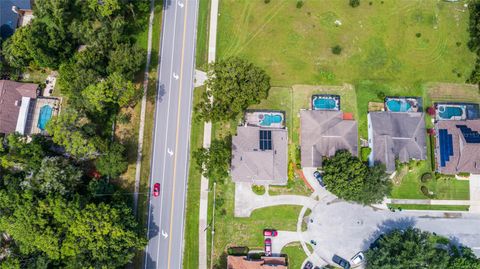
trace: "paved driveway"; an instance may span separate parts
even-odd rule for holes
[[[406,228],[412,226],[448,237],[454,241],[470,247],[480,256],[480,215],[453,213],[455,214],[411,212],[392,212],[385,210],[381,210],[337,200],[329,204],[320,202],[313,210],[311,216],[313,223],[309,223],[306,237],[304,239],[308,241],[314,239],[317,243],[316,252],[318,256],[327,261],[331,261],[333,254],[349,259],[359,251],[368,249],[369,245],[381,234],[396,228]]]

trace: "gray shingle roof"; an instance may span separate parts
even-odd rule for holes
[[[358,156],[358,133],[357,122],[353,120],[343,120],[343,112],[337,111],[301,110],[300,114],[301,120],[301,163],[303,167],[320,167],[322,164],[323,157],[331,157],[339,150],[347,150],[354,156]]]
[[[396,112],[370,112],[368,116],[369,134],[369,140],[373,146],[372,149],[373,161],[382,163],[386,165],[386,171],[390,173],[395,172],[395,160],[397,159],[401,162],[407,162],[411,159],[423,160],[426,159],[426,131],[424,118],[424,114],[419,112],[402,113]]]
[[[36,98],[38,85],[31,83],[23,83],[7,80],[0,80],[0,133],[3,133],[7,134],[15,132],[22,97]]]
[[[30,0],[0,0],[0,38],[4,39],[11,35],[15,30],[17,26],[18,18],[18,14],[12,11],[12,6],[16,6],[20,9],[31,9]]]
[[[272,150],[259,150],[259,134],[260,130],[268,130],[259,127],[251,126],[239,126],[237,129],[237,135],[232,137],[232,152],[231,175],[234,182],[248,182],[256,184],[265,184],[282,185],[286,184],[288,179],[287,170],[288,161],[287,157],[288,139],[288,134],[286,129],[268,129],[272,134]]]

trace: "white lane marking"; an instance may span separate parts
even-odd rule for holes
[[[161,231],[162,236],[166,239],[168,236],[168,235],[162,228],[162,233]]]
[[[183,3],[179,1],[178,4],[182,9],[184,6],[184,4]]]
[[[178,80],[179,79],[179,75],[175,73],[173,73],[173,78],[174,76],[175,80]]]
[[[167,150],[167,153],[171,156],[173,156],[173,152],[169,147]]]
[[[170,73],[173,73],[173,63],[175,52],[175,47],[176,49],[175,42],[176,35],[177,17],[177,6],[175,6],[174,15],[174,22],[173,31],[172,46],[173,44],[171,59],[171,64]],[[165,129],[166,132],[165,137],[165,147],[166,147],[168,139],[168,132],[169,120],[170,106],[171,102],[170,101],[170,96],[172,85],[172,80],[170,76],[168,91],[169,91],[168,98],[167,117],[167,121],[165,126],[167,126]],[[163,168],[162,179],[162,186],[164,186],[165,175],[166,159],[166,151],[164,154]],[[160,248],[160,240],[158,240],[157,245],[157,251],[156,256],[158,260]],[[163,212],[163,206],[161,206],[160,209],[160,221],[159,225],[161,225],[161,221]],[[164,196],[163,192],[166,188],[162,188],[162,200]],[[164,14],[165,16],[165,11]]]

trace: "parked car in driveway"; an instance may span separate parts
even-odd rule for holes
[[[278,234],[277,230],[271,229],[264,229],[263,231],[263,235],[267,237],[267,236],[270,237],[276,237]]]
[[[355,256],[354,256],[351,258],[350,263],[352,266],[357,266],[363,263],[364,263],[365,259],[364,253],[362,252],[357,253]]]
[[[272,254],[272,245],[271,240],[270,238],[266,238],[264,241],[264,246],[265,256],[271,256]]]
[[[349,262],[346,260],[337,255],[334,255],[332,259],[333,261],[334,262],[344,269],[350,269],[351,266]]]
[[[325,187],[325,183],[323,182],[323,178],[320,172],[319,171],[315,171],[313,174],[313,175],[320,185],[321,187]]]
[[[313,267],[313,263],[309,261],[307,261],[303,268],[304,269],[312,269]]]
[[[160,183],[155,183],[153,189],[153,195],[154,197],[158,197],[160,193]]]

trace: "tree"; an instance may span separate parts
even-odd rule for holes
[[[342,150],[337,152],[334,156],[324,161],[323,166],[324,173],[323,178],[328,190],[335,194],[340,198],[350,201],[355,201],[364,204],[368,204],[381,202],[384,196],[390,192],[391,188],[391,183],[386,176],[384,166],[378,166],[370,168],[359,159],[351,155],[348,151]]]
[[[349,0],[349,5],[354,8],[359,6],[360,4],[360,0]]]
[[[250,105],[259,103],[263,99],[267,97],[270,86],[270,78],[262,69],[240,58],[230,58],[225,60],[221,60],[211,65],[208,74],[207,86],[211,89],[204,95],[202,100],[196,107],[199,117],[206,121],[214,121],[234,119]],[[213,104],[209,101],[213,96]]]
[[[141,67],[144,63],[145,56],[145,52],[137,46],[128,44],[119,44],[116,49],[111,51],[109,58],[110,60],[108,65],[107,70],[110,74],[114,73],[118,73],[129,79],[133,79],[135,73],[139,71]]]
[[[19,170],[29,171],[38,169],[42,160],[47,153],[46,142],[44,137],[38,135],[32,137],[31,141],[28,141],[27,138],[17,134],[9,134],[6,138],[5,142],[0,139],[1,144],[0,147],[0,166],[8,169],[13,168]]]
[[[121,8],[120,4],[118,0],[104,0],[100,1],[96,0],[88,0],[88,4],[90,8],[96,12],[97,12],[103,17],[108,17],[115,13],[117,11],[121,9]]]
[[[104,175],[110,178],[115,178],[122,174],[122,173],[126,171],[128,164],[124,155],[125,150],[124,146],[118,143],[114,142],[109,146],[109,149],[98,157],[95,162],[96,167],[100,174]]]
[[[74,193],[76,189],[81,182],[82,172],[78,169],[70,164],[66,159],[59,157],[45,157],[42,162],[39,171],[24,180],[21,184],[24,189],[30,189],[38,192],[44,195],[47,195],[53,193],[57,193],[63,196],[69,194]]]
[[[115,112],[120,107],[130,104],[136,97],[137,92],[133,83],[124,79],[119,73],[114,73],[104,80],[94,85],[89,86],[83,90],[82,95],[84,97],[86,106],[90,111],[103,113],[110,109],[114,109]]]
[[[221,140],[215,139],[211,141],[210,149],[200,148],[193,153],[193,157],[195,158],[197,166],[205,177],[218,182],[222,182],[226,178],[228,177],[231,158],[231,148],[230,144],[227,139]]]
[[[71,109],[67,109],[57,116],[52,118],[48,123],[46,130],[52,136],[55,143],[64,147],[67,152],[78,158],[92,158],[97,152],[95,145],[94,140],[83,131],[83,127],[85,124],[81,123],[81,118],[78,112]]]
[[[480,262],[472,253],[470,249],[462,247],[458,251],[456,246],[453,246],[448,239],[439,237],[415,228],[410,228],[403,230],[394,230],[380,237],[370,248],[366,253],[367,268],[371,269],[384,268],[398,269],[411,268],[429,268],[436,269],[451,268],[455,269],[470,268],[480,268]]]

